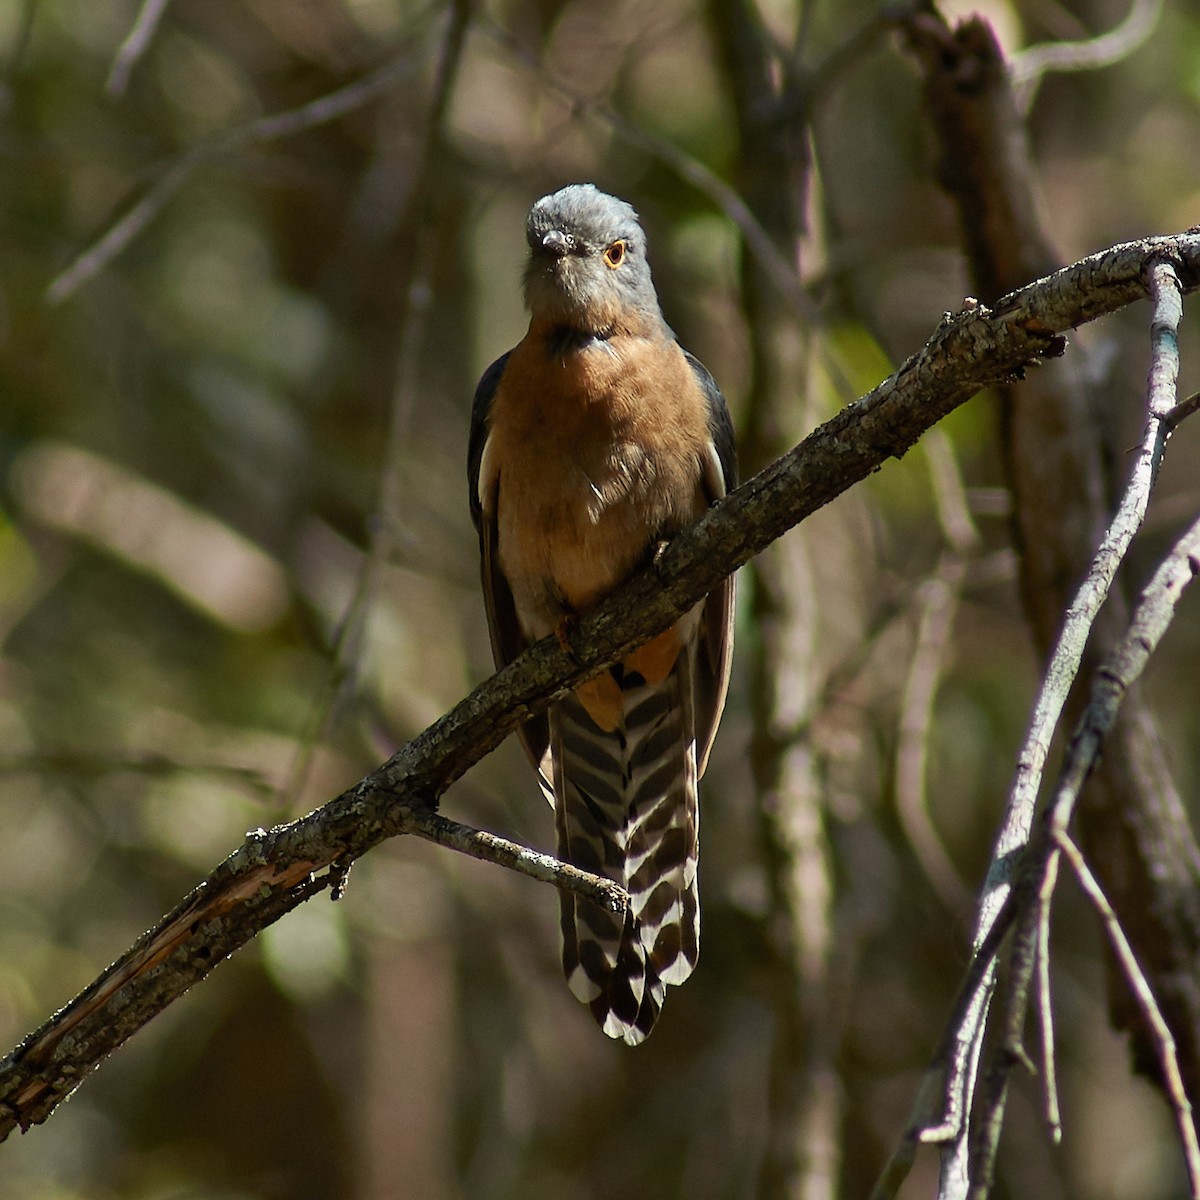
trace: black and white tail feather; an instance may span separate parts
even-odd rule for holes
[[[629,892],[629,909],[621,916],[565,891],[561,893],[562,963],[571,991],[588,1006],[606,1034],[632,1045],[642,1042],[653,1027],[663,1003],[666,986],[683,983],[695,967],[699,951],[697,754],[693,697],[693,643],[684,647],[669,675],[657,686],[648,686],[638,674],[613,670],[622,691],[622,719],[612,733],[600,729],[573,695],[550,709],[550,736],[558,857],[617,882]]]

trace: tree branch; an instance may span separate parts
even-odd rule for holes
[[[973,302],[962,313],[945,317],[926,346],[877,388],[845,409],[724,500],[617,593],[579,621],[571,658],[549,637],[487,681],[375,771],[320,809],[288,825],[254,833],[170,913],[75,999],[0,1061],[0,1137],[42,1121],[103,1059],[220,962],[289,910],[342,878],[352,861],[388,837],[423,831],[444,790],[527,718],[679,617],[730,573],[788,529],[911,446],[928,428],[979,391],[1063,352],[1066,330],[1144,297],[1146,263],[1165,257],[1174,262],[1185,290],[1200,287],[1200,233],[1147,239],[1112,248],[1014,292],[990,309]],[[555,883],[585,883],[554,867]]]
[[[902,1178],[894,1164],[911,1161],[914,1140],[945,1142],[940,1197],[988,1196],[1012,1065],[1027,1060],[1021,1041],[1031,982],[1041,954],[1044,970],[1046,913],[1057,872],[1057,850],[1034,824],[1034,812],[1052,740],[1083,657],[1086,641],[1131,540],[1145,515],[1168,435],[1167,419],[1174,410],[1181,306],[1178,280],[1170,262],[1155,259],[1146,270],[1154,306],[1151,323],[1151,362],[1147,386],[1147,421],[1141,449],[1115,516],[1067,613],[1037,697],[979,908],[972,971],[934,1066],[945,1070],[942,1115],[934,1127],[921,1127],[927,1117],[919,1106],[887,1175],[889,1186]],[[1113,727],[1120,702],[1169,623],[1179,593],[1195,569],[1194,532],[1188,532],[1150,584],[1128,631],[1096,673],[1092,700],[1070,746],[1051,812],[1052,827],[1064,834],[1081,788],[1095,765],[1103,739]],[[1015,917],[1018,925],[1009,957],[1001,1036],[994,1042],[973,1131],[971,1122],[1001,938]],[[1057,1106],[1051,1086],[1046,1097],[1052,1118]],[[1047,1023],[1044,1045],[1052,1046]]]
[[[1200,932],[1200,855],[1181,798],[1171,778],[1152,716],[1135,694],[1129,697],[1087,790],[1080,816],[1080,836],[1177,1036],[1183,1078],[1194,1098],[1200,1088],[1200,994],[1194,948]],[[989,25],[977,17],[951,28],[932,11],[904,25],[924,72],[927,106],[940,141],[941,182],[955,201],[974,283],[985,302],[1061,261],[1041,224],[1033,184],[1035,173],[1009,70]],[[1109,465],[1122,459],[1099,415],[1111,402],[1098,391],[1097,376],[1079,356],[1040,374],[1031,387],[1000,390],[1005,470],[1014,504],[1014,525],[1024,604],[1039,653],[1048,657],[1092,550],[1109,524],[1110,498],[1117,491]],[[1109,970],[1109,1003],[1114,1025],[1128,1031],[1137,1068],[1158,1076],[1154,1037],[1119,972]],[[1094,622],[1083,660],[1083,674],[1091,676],[1126,630],[1129,608],[1120,577]],[[946,1178],[965,1174],[966,1131],[948,1157]],[[1066,719],[1074,724],[1085,700],[1081,688],[1067,699]]]
[[[147,52],[166,10],[170,0],[144,0],[134,24],[129,33],[117,51],[105,87],[110,96],[119,97],[125,92],[132,72],[137,63]]]
[[[1096,70],[1118,63],[1142,46],[1156,29],[1162,13],[1162,0],[1132,0],[1128,13],[1118,25],[1102,34],[1081,41],[1043,43],[1031,47],[1013,56],[1010,63],[1014,89],[1021,111],[1027,113],[1030,109],[1039,84],[1047,73]]]
[[[1056,830],[1055,845],[1068,859],[1085,894],[1098,912],[1115,953],[1148,1023],[1152,1027],[1160,1053],[1162,1072],[1185,1154],[1185,1161],[1192,1197],[1200,1196],[1200,1148],[1192,1115],[1192,1107],[1185,1094],[1174,1039],[1120,924],[1099,883],[1087,865],[1083,855],[1065,831]]]
[[[374,72],[342,88],[286,111],[263,116],[202,141],[164,165],[157,180],[104,234],[78,256],[47,286],[46,299],[49,304],[62,303],[111,263],[144,231],[199,168],[247,146],[263,144],[305,132],[359,109],[392,88],[421,65],[416,45],[411,43]]]

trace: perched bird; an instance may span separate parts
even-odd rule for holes
[[[638,216],[630,205],[585,184],[568,186],[535,202],[526,222],[529,257],[523,285],[531,322],[523,341],[488,367],[475,392],[468,461],[471,511],[480,539],[483,587],[494,656],[499,667],[551,632],[567,637],[571,621],[622,583],[736,483],[732,427],[723,397],[706,369],[678,344],[658,305]],[[675,625],[524,725],[520,735],[555,811],[558,857],[623,885],[631,901],[623,918],[568,892],[560,893],[564,969],[570,987],[609,1036],[637,1045],[651,1032],[668,986],[682,983],[697,965],[699,935],[697,780],[703,773],[725,700],[732,644],[733,582],[728,579]]]

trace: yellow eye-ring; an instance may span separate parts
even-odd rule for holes
[[[620,266],[626,256],[627,244],[624,240],[617,240],[608,246],[603,254],[604,261],[608,267],[614,269]]]

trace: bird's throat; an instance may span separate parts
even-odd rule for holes
[[[565,323],[549,325],[542,334],[542,339],[548,359],[563,359],[571,355],[602,347],[607,348],[606,344],[616,331],[610,327],[592,330]]]

